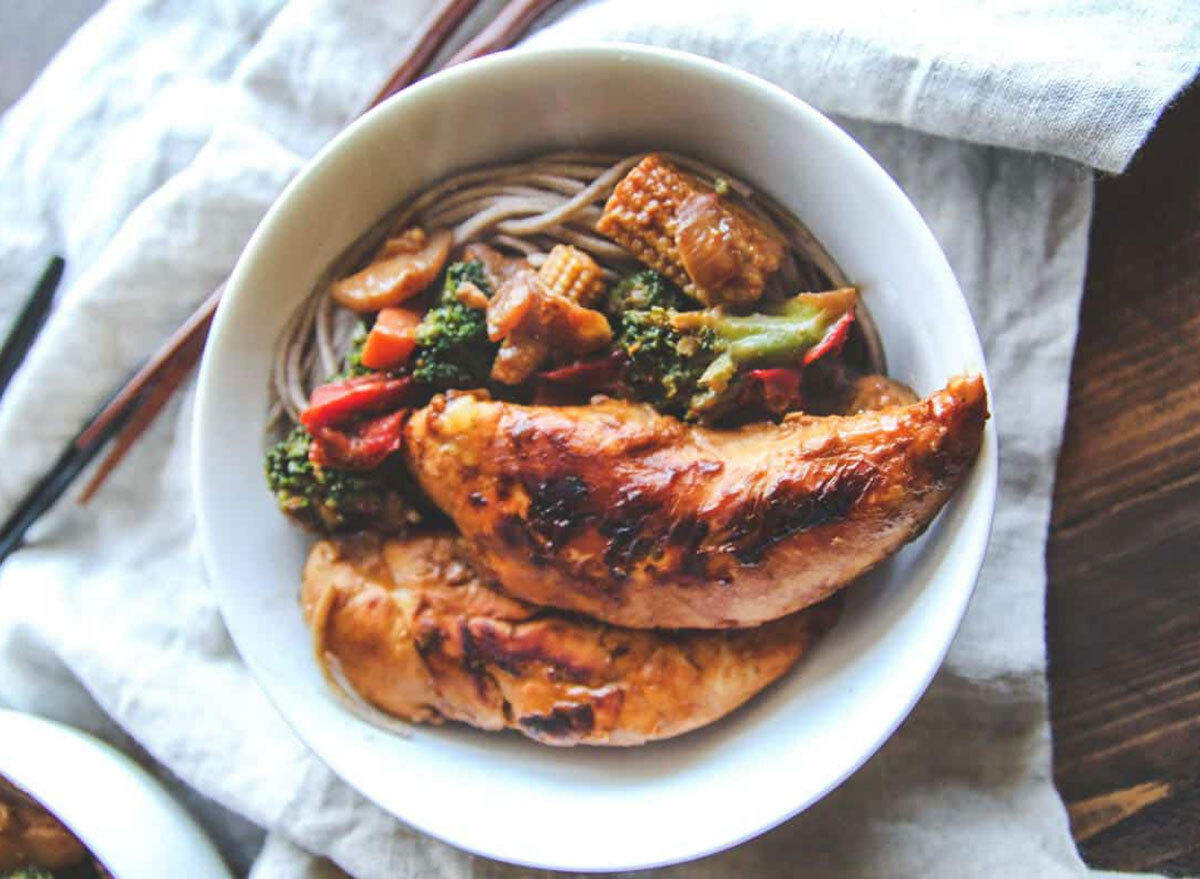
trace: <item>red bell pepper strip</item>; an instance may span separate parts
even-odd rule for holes
[[[854,312],[852,309],[844,314],[837,320],[819,343],[807,351],[803,358],[802,363],[807,366],[824,356],[839,352],[844,345],[848,337],[851,325],[854,320]]]
[[[319,386],[312,393],[308,407],[300,414],[300,422],[312,433],[318,428],[340,424],[359,416],[376,414],[399,407],[409,400],[414,389],[411,377],[362,376],[335,383]]]
[[[627,358],[623,351],[618,350],[602,358],[586,360],[579,360],[556,369],[537,373],[537,378],[546,382],[585,389],[600,389],[610,386],[622,373],[627,363]]]
[[[403,427],[410,411],[406,409],[362,422],[347,430],[327,426],[314,428],[308,459],[316,466],[358,470],[371,470],[380,466],[388,457],[401,449],[403,442]]]
[[[743,400],[748,398],[754,402],[759,402],[771,413],[778,414],[788,411],[798,401],[800,394],[801,374],[798,370],[786,368],[766,368],[753,370],[746,373],[746,383]],[[757,389],[761,399],[754,399],[753,395]]]

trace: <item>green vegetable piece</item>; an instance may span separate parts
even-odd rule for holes
[[[833,325],[853,304],[853,295],[840,292],[824,294],[802,294],[782,302],[768,313],[756,313],[745,315],[726,314],[714,309],[679,316],[672,322],[679,329],[706,328],[713,333],[738,367],[799,366],[805,353],[823,340]]]
[[[448,267],[444,284],[438,300],[438,304],[453,304],[458,302],[456,295],[457,288],[463,283],[468,282],[473,284],[490,297],[494,292],[486,274],[484,264],[479,261],[456,262]]]
[[[312,438],[303,427],[296,427],[287,437],[267,451],[265,462],[266,481],[281,510],[312,530],[327,533],[350,531],[366,528],[388,532],[402,531],[421,518],[407,501],[403,489],[403,473],[390,461],[377,470],[360,472],[316,466],[308,459]]]
[[[778,314],[725,315],[713,320],[710,326],[717,335],[727,342],[730,355],[739,366],[796,366],[806,351],[819,343],[843,312],[833,312],[793,299],[783,303]]]
[[[800,367],[806,352],[824,339],[828,331],[853,303],[853,295],[849,292],[798,296],[781,303],[769,313],[730,315],[719,309],[683,311],[659,307],[622,312],[617,343],[629,357],[626,380],[636,398],[651,404],[661,412],[690,420],[715,421],[735,405],[743,387],[742,373],[751,369],[775,366]]]
[[[0,879],[57,879],[52,872],[44,868],[33,866],[22,867],[0,874]]]
[[[490,297],[493,292],[480,261],[454,263],[447,271],[445,283],[437,301],[426,314],[417,330],[417,345],[412,360],[412,375],[414,379],[438,390],[479,388],[486,385],[498,346],[487,338],[486,313],[458,302],[455,292],[460,284],[469,281]]]
[[[618,318],[627,311],[633,310],[644,311],[655,307],[682,311],[697,308],[697,303],[681,291],[665,276],[651,269],[643,269],[625,278],[610,291],[607,302],[607,312],[610,317]]]
[[[688,417],[692,398],[699,391],[699,380],[718,352],[715,337],[710,330],[681,331],[673,328],[671,319],[675,312],[659,307],[646,310],[627,311],[622,315],[616,344],[623,348],[629,361],[626,373],[626,380],[637,399],[650,403],[661,412],[682,417]]]

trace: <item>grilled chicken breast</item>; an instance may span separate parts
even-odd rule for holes
[[[650,632],[618,628],[513,600],[489,588],[462,559],[455,537],[419,536],[385,541],[371,535],[314,544],[304,571],[302,603],[319,649],[361,696],[385,712],[415,722],[460,721],[489,730],[513,728],[544,744],[634,745],[687,732],[732,711],[788,669],[835,619],[836,609],[826,604],[749,631]]]
[[[782,424],[757,424],[734,430],[704,430],[655,413],[651,408],[609,400],[578,407],[522,406],[468,394],[438,398],[411,417],[405,428],[405,460],[431,499],[453,519],[485,574],[521,600],[580,612],[617,625],[634,627],[713,628],[753,626],[814,604],[871,568],[925,528],[954,490],[980,448],[988,403],[981,377],[959,377],[923,401],[847,416],[788,416]]]

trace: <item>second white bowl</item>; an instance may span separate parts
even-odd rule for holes
[[[29,714],[0,709],[0,774],[39,802],[47,810],[60,820],[117,879],[158,879],[165,875],[227,879],[232,878],[216,849],[182,807],[172,799],[146,771],[120,752],[82,732]]]

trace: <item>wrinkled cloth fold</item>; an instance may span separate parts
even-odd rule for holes
[[[985,343],[1001,442],[1001,487],[992,543],[974,600],[941,673],[902,728],[859,772],[819,804],[759,839],[662,876],[792,876],[796,863],[818,876],[1071,876],[1084,874],[1051,778],[1044,646],[1044,545],[1085,261],[1094,169],[1120,171],[1200,60],[1200,8],[1192,4],[1060,0],[1047,4],[932,2],[902,8],[865,0],[813,5],[600,1],[566,5],[526,43],[564,46],[584,40],[626,39],[692,50],[766,77],[832,114],[894,175],[928,221],[956,271]],[[271,202],[308,158],[373,95],[430,2],[366,4],[343,0],[113,0],[77,34],[0,127],[0,323],[9,321],[51,251],[65,254],[70,268],[52,318],[0,405],[0,435],[8,454],[0,479],[0,512],[8,512],[92,408],[221,281]],[[195,542],[190,475],[191,391],[176,399],[87,509],[63,502],[30,532],[30,544],[0,568],[0,703],[75,723],[115,742],[155,769],[210,831],[237,870],[258,877],[516,877],[536,874],[470,856],[405,828],[332,776],[279,717],[240,661],[220,618]],[[487,0],[467,23],[477,29],[500,4]]]

